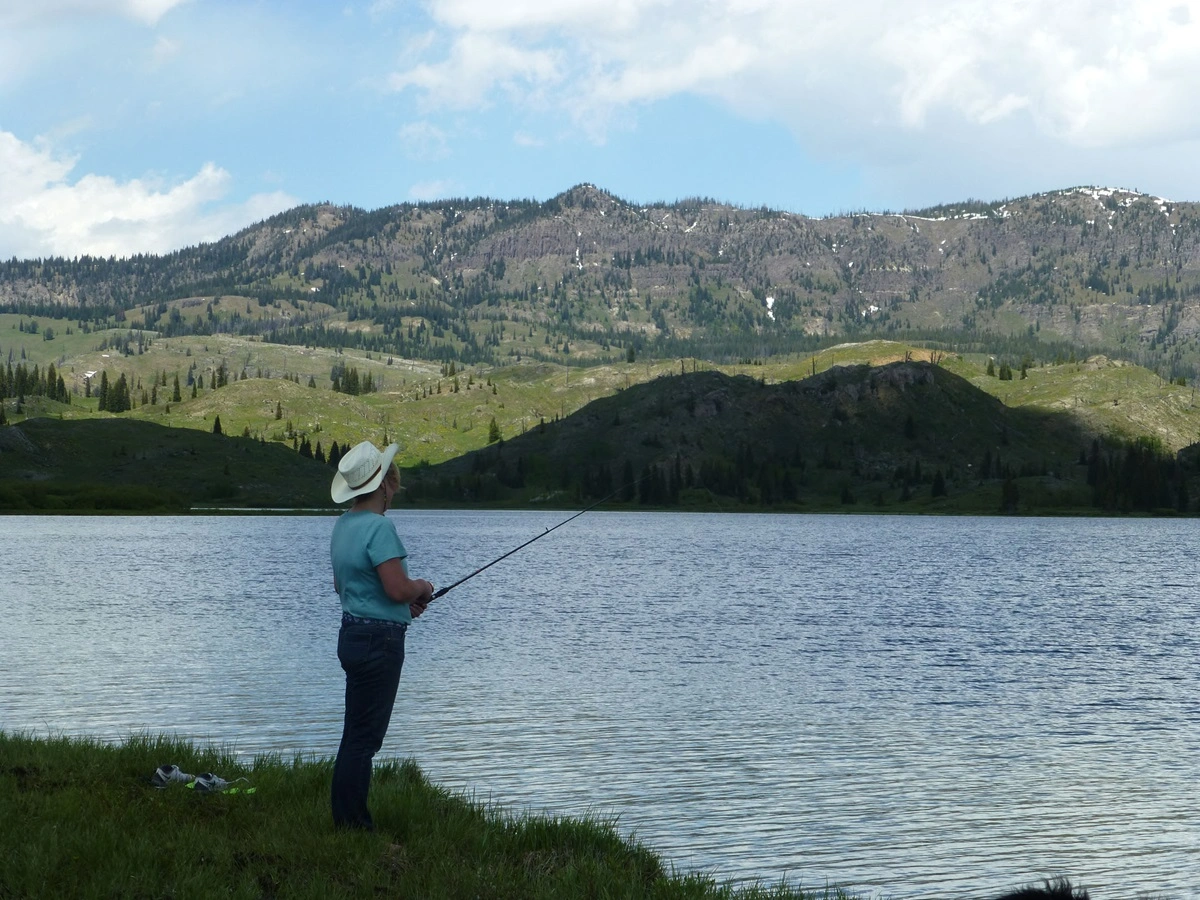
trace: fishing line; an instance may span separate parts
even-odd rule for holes
[[[605,503],[624,491],[635,486],[644,479],[639,479],[618,489],[595,503],[553,526],[474,571],[450,585],[439,589],[433,593],[431,600],[438,599],[456,587],[473,578],[492,566],[557,529]]]

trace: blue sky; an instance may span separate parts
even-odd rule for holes
[[[821,3],[797,0],[373,0],[339,3],[269,0],[0,0],[0,258],[167,251],[222,236],[298,203],[326,201],[369,208],[453,196],[545,199],[584,181],[639,203],[699,196],[808,214],[911,208],[970,198],[999,199],[1084,184],[1130,188],[1177,200],[1200,200],[1200,105],[1192,98],[1200,79],[1200,0],[845,0]]]

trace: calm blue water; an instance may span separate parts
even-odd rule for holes
[[[1200,897],[1200,657],[1196,521],[623,514],[596,512],[574,521],[450,593],[411,629],[401,695],[383,754],[415,758],[435,782],[509,808],[609,815],[681,869],[702,869],[722,878],[785,878],[811,889],[835,883],[870,897],[986,896],[1043,878],[1066,874],[1097,898]],[[326,558],[332,517],[75,518],[0,518],[0,725],[2,729],[122,737],[139,728],[231,744],[241,750],[333,755],[340,731],[342,677],[334,653],[339,609]],[[412,573],[446,585],[566,517],[562,513],[392,513],[410,551]]]

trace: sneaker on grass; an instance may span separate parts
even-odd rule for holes
[[[194,781],[187,786],[201,793],[223,792],[235,783],[249,781],[245,777],[241,777],[231,782],[212,773],[202,773],[194,777]]]
[[[194,781],[195,776],[182,772],[177,765],[164,765],[157,768],[152,777],[152,784],[157,788],[162,789],[168,787],[171,783],[181,782],[190,783]]]

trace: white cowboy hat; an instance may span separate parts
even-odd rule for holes
[[[331,497],[335,503],[344,503],[358,496],[371,493],[379,487],[387,473],[393,459],[399,448],[399,444],[391,443],[382,453],[369,441],[363,441],[345,453],[338,462],[338,470],[333,479],[331,490]]]

